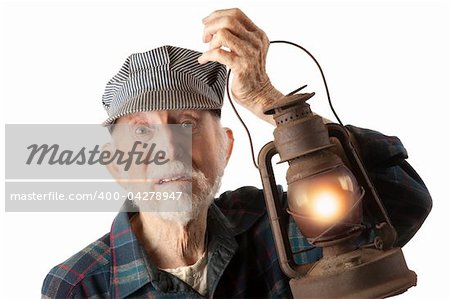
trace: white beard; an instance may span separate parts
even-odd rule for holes
[[[178,191],[182,195],[176,200],[168,199],[170,200],[133,200],[133,205],[137,207],[140,212],[146,212],[151,213],[153,217],[158,217],[164,220],[171,221],[184,226],[193,220],[198,218],[201,213],[208,210],[220,188],[225,165],[225,161],[221,159],[218,164],[218,171],[213,183],[209,182],[204,173],[198,170],[192,170],[192,182],[195,182],[198,190],[194,193],[192,189],[192,184],[181,184],[181,186],[169,184],[166,191],[164,185],[159,185],[157,192],[161,193],[166,192],[169,194],[173,194]],[[140,191],[149,184],[138,184],[128,190],[136,194],[145,194],[145,192]],[[173,163],[180,167],[180,163]]]
[[[198,183],[202,185],[200,194],[192,194],[192,198],[189,193],[183,193],[178,202],[177,208],[172,211],[162,211],[159,209],[153,212],[153,216],[185,226],[191,221],[198,218],[203,211],[208,210],[213,201],[216,194],[219,191],[222,177],[218,176],[212,186],[208,183],[206,178],[203,173],[199,172],[203,177],[201,181],[197,180]]]
[[[155,200],[133,200],[133,205],[137,207],[141,212],[147,212],[151,213],[153,217],[158,217],[164,220],[175,222],[184,226],[191,221],[197,219],[201,213],[208,209],[212,203],[216,194],[220,189],[222,178],[226,164],[226,151],[228,142],[227,136],[221,131],[220,150],[217,156],[217,172],[213,182],[209,182],[204,173],[195,169],[190,172],[191,168],[178,161],[173,162],[165,168],[161,168],[152,172],[148,177],[162,177],[157,172],[161,171],[164,173],[185,173],[192,176],[192,182],[197,184],[198,190],[195,195],[192,189],[192,184],[168,185],[168,190],[164,190],[165,186],[160,184],[157,191],[172,193],[178,191],[182,192],[181,196],[176,200],[159,201]],[[143,193],[142,190],[148,187],[147,183],[143,185],[137,184],[137,187],[129,186],[128,192]],[[172,190],[177,187],[179,190]]]

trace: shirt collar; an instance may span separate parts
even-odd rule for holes
[[[125,212],[126,203],[114,220],[111,228],[110,235],[111,257],[112,261],[111,274],[111,298],[123,298],[134,292],[146,284],[151,281],[146,265],[146,259],[135,235],[132,231],[129,219],[134,213]]]
[[[110,239],[112,260],[111,277],[111,298],[123,298],[133,293],[150,282],[154,288],[159,291],[188,292],[193,291],[190,287],[176,277],[158,269],[148,257],[143,248],[139,243],[131,228],[130,219],[135,213],[130,213],[126,212],[126,203],[113,221],[110,233]],[[235,253],[238,247],[237,243],[234,237],[235,231],[233,227],[217,206],[213,203],[208,212],[207,232],[208,236],[208,291],[214,290],[217,284],[226,267]]]

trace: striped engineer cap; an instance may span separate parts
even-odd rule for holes
[[[199,110],[220,110],[223,103],[226,73],[226,66],[216,62],[211,62],[201,65],[196,59],[202,54],[196,51],[172,46],[163,46],[146,52],[133,54],[128,57],[120,70],[107,84],[102,99],[102,103],[109,116],[103,125],[108,126],[121,116],[138,112],[164,110],[184,110],[188,109]]]

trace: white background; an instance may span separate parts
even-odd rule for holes
[[[410,155],[409,160],[425,181],[434,199],[433,211],[417,235],[403,250],[410,268],[418,273],[418,286],[400,296],[404,298],[443,297],[447,282],[445,276],[448,263],[446,226],[448,222],[449,200],[445,190],[448,186],[448,125],[444,123],[448,116],[449,46],[449,4],[443,1],[428,1],[264,2],[207,1],[203,2],[91,2],[2,2],[0,10],[1,133],[0,140],[4,140],[4,123],[101,123],[106,115],[100,102],[105,84],[115,73],[129,54],[168,44],[205,51],[208,47],[202,43],[202,19],[215,9],[239,6],[272,39],[284,39],[300,43],[314,54],[324,69],[336,110],[344,122],[381,131],[401,138]],[[6,213],[1,211],[1,261],[0,298],[39,298],[42,281],[50,268],[73,254],[108,231],[114,215],[110,213]],[[311,102],[313,109],[324,116],[334,120],[328,107],[319,73],[312,61],[300,51],[276,45],[270,49],[268,70],[274,85],[286,93],[307,82],[309,90],[318,93]],[[225,175],[222,191],[245,185],[260,185],[258,172],[252,167],[246,136],[226,102],[222,122],[235,130],[235,151]],[[253,134],[257,148],[271,140],[272,128],[248,113],[242,112]],[[1,164],[4,168],[4,146],[0,147]],[[0,175],[4,182],[4,170]]]

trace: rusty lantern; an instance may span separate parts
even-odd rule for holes
[[[396,239],[396,233],[358,154],[350,132],[343,126],[336,124],[324,124],[322,118],[313,114],[307,102],[315,93],[303,93],[286,96],[264,112],[273,116],[276,123],[273,142],[266,144],[259,153],[259,166],[268,213],[281,269],[290,279],[291,290],[295,298],[380,298],[400,294],[416,284],[416,274],[408,268],[400,248],[393,247]],[[295,263],[287,232],[286,220],[290,213],[299,230],[312,245],[322,248],[322,259],[312,264],[299,266]],[[287,162],[289,166],[286,177],[288,186],[287,195],[288,208],[282,207],[273,172],[272,157],[277,154],[281,157],[280,163]],[[365,231],[370,230],[374,235],[372,244],[361,245],[357,238]]]

